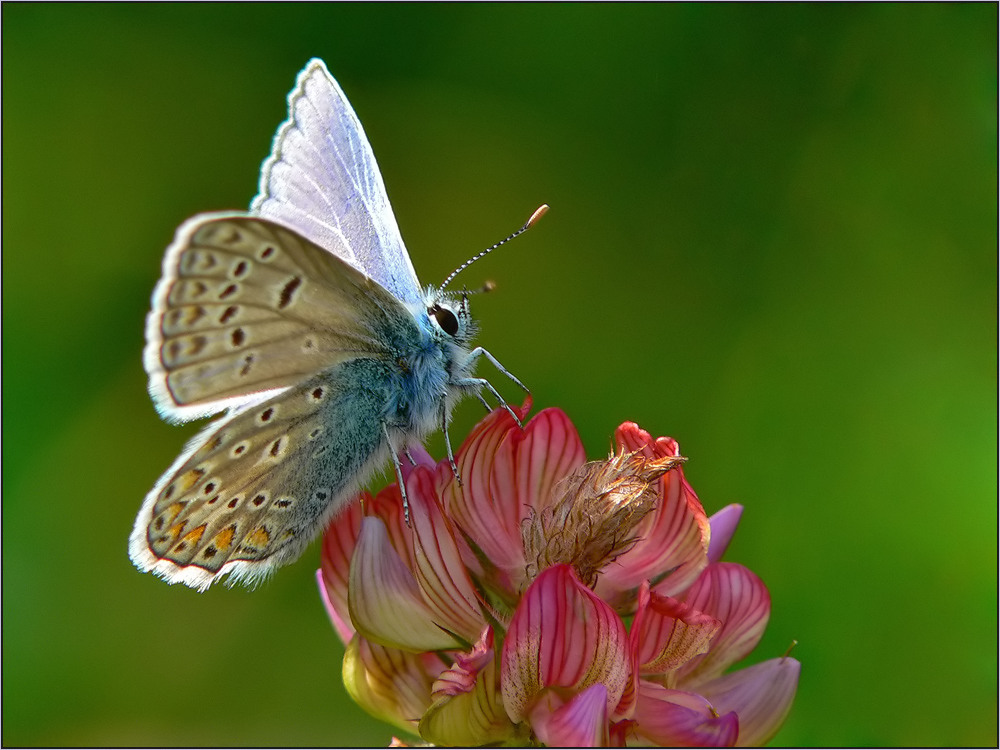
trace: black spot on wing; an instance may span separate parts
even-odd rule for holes
[[[281,292],[278,304],[279,309],[283,309],[290,305],[294,298],[296,291],[302,284],[302,278],[295,276],[286,283]]]

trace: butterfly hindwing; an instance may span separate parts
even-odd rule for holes
[[[258,580],[277,567],[293,560],[351,498],[372,469],[384,460],[387,447],[382,429],[384,400],[370,396],[386,389],[390,365],[375,359],[364,358],[342,363],[266,400],[243,407],[212,424],[195,439],[175,464],[163,475],[144,502],[130,540],[130,555],[139,568],[155,572],[171,582],[180,582],[202,589],[229,572],[234,580]]]
[[[259,218],[225,214],[207,214],[188,221],[180,229],[165,258],[163,278],[157,288],[147,324],[145,363],[154,400],[164,416],[178,421],[213,413],[295,384],[324,369],[357,356],[387,354],[382,329],[391,324],[407,325],[408,311],[385,290],[340,259],[280,225]]]

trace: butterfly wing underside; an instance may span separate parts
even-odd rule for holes
[[[165,257],[162,278],[154,293],[153,308],[147,319],[145,361],[151,394],[160,413],[170,421],[184,421],[255,401],[303,381],[319,371],[357,356],[385,354],[383,330],[388,319],[406,319],[406,311],[383,289],[338,258],[280,226],[261,219],[230,214],[207,214],[195,217],[181,226]]]
[[[321,60],[313,58],[299,75],[295,89],[289,95],[289,118],[276,133],[270,157],[263,163],[259,192],[251,206],[251,213],[282,223],[339,256],[378,282],[398,299],[407,304],[420,304],[422,296],[417,277],[405,248],[371,146],[348,100]]]
[[[227,572],[235,578],[255,579],[295,557],[357,488],[386,450],[381,426],[383,403],[377,396],[396,354],[389,331],[416,336],[412,315],[383,288],[335,256],[278,225],[255,217],[204,215],[183,225],[168,253],[147,326],[146,362],[152,395],[163,413],[178,420],[230,407],[229,413],[199,434],[145,498],[130,540],[130,555],[139,568],[202,589]]]

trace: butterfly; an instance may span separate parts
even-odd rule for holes
[[[275,136],[271,155],[263,162],[259,191],[248,212],[204,213],[184,222],[167,249],[147,320],[144,359],[152,399],[163,419],[175,423],[226,412],[195,437],[145,497],[129,541],[129,558],[140,569],[203,591],[220,578],[254,584],[297,556],[351,500],[368,476],[390,456],[401,479],[398,454],[440,426],[454,467],[447,427],[452,409],[461,397],[487,391],[506,409],[507,403],[487,380],[472,373],[482,357],[526,391],[523,385],[482,347],[469,348],[475,331],[466,293],[445,292],[454,273],[439,287],[421,288],[399,232],[371,147],[349,102],[321,59],[306,65],[288,98],[289,116]],[[508,240],[526,230],[548,208],[544,205]]]

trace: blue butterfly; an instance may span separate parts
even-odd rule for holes
[[[351,499],[368,476],[391,456],[400,475],[397,453],[439,427],[446,431],[452,408],[461,397],[487,390],[506,409],[505,401],[487,380],[472,375],[477,360],[484,357],[515,383],[524,388],[486,349],[469,347],[475,331],[466,295],[443,291],[454,273],[439,288],[421,289],[401,237],[371,147],[346,97],[321,60],[313,59],[300,74],[289,99],[289,118],[277,132],[249,213],[203,213],[183,223],[167,250],[147,321],[144,360],[152,398],[164,420],[181,422],[226,411],[192,440],[143,501],[129,544],[129,555],[138,568],[203,591],[225,574],[229,581],[257,582],[281,565],[292,562]],[[515,236],[529,227],[548,207],[542,206]]]

